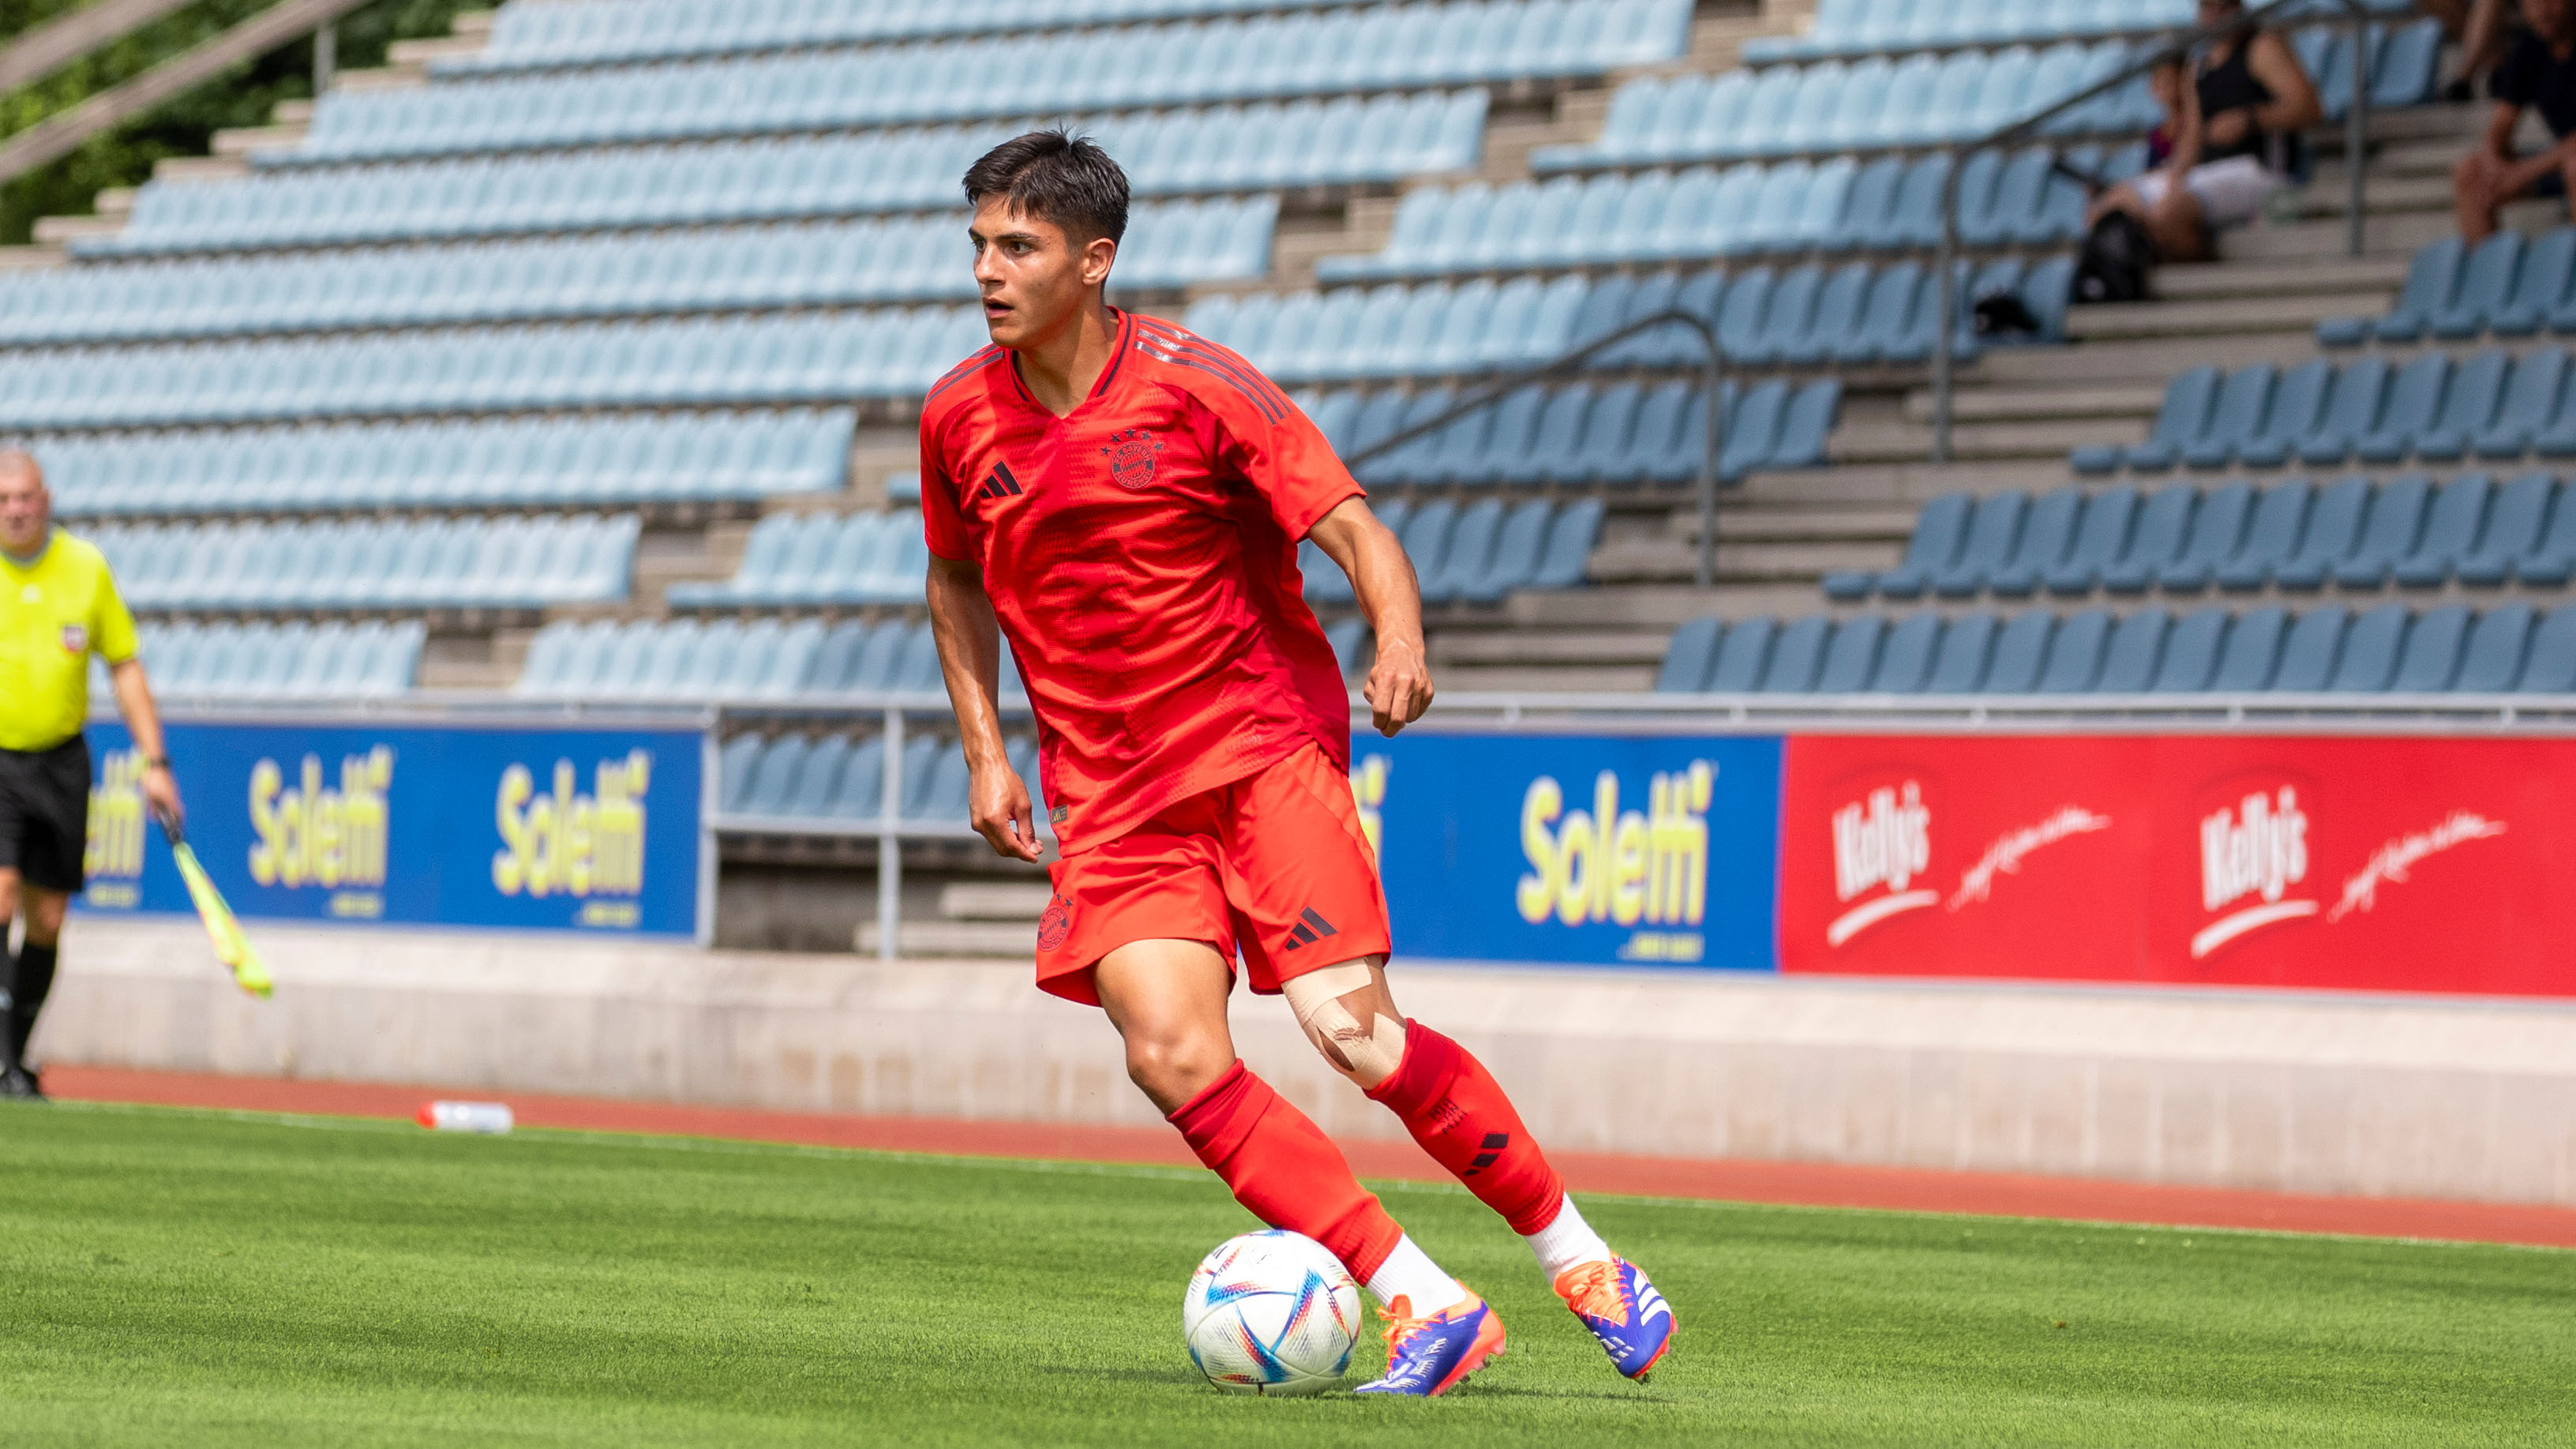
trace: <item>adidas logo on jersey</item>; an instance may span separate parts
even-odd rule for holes
[[[1006,463],[999,463],[983,485],[974,496],[979,500],[995,499],[1023,494],[1024,489],[1009,469]]]

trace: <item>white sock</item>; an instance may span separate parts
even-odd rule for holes
[[[1551,1285],[1569,1268],[1583,1263],[1612,1260],[1613,1255],[1603,1240],[1584,1220],[1568,1195],[1554,1220],[1538,1232],[1524,1236]]]
[[[1467,1300],[1467,1290],[1433,1263],[1408,1235],[1404,1235],[1365,1287],[1385,1306],[1391,1306],[1396,1297],[1406,1297],[1411,1316],[1427,1317]]]

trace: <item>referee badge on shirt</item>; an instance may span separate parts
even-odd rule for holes
[[[1155,470],[1156,456],[1163,448],[1163,442],[1141,428],[1121,431],[1112,435],[1109,445],[1100,450],[1110,461],[1111,479],[1121,486],[1133,490],[1143,488],[1152,482]]]
[[[89,638],[85,626],[78,624],[65,624],[61,630],[61,641],[66,652],[75,655],[83,655],[88,652]]]

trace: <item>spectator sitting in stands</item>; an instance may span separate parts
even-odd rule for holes
[[[2301,130],[2317,122],[2323,113],[2314,87],[2292,48],[2277,34],[2242,20],[2242,0],[2200,0],[2197,19],[2204,28],[2232,27],[2187,58],[2190,83],[2179,87],[2180,112],[2170,123],[2172,151],[2161,167],[2111,189],[2095,202],[2088,223],[2115,209],[2137,217],[2155,242],[2161,262],[2205,260],[2213,254],[2213,233],[2252,221],[2274,193],[2289,184],[2289,158]]]
[[[2518,36],[2489,76],[2489,90],[2495,106],[2481,144],[2460,159],[2453,172],[2459,230],[2464,241],[2475,243],[2497,230],[2499,209],[2507,201],[2526,196],[2570,198],[2571,214],[2576,214],[2576,5],[2569,0],[2522,0],[2529,29]],[[2536,109],[2556,144],[2527,158],[2516,156],[2514,137],[2524,108]]]

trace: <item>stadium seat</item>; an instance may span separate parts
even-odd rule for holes
[[[1980,692],[2009,695],[2033,693],[2040,680],[2057,622],[2054,615],[2040,609],[2016,614],[1997,630]]]
[[[2397,563],[2411,554],[2422,529],[2431,491],[2430,482],[2421,475],[2409,475],[2370,490],[2363,524],[2341,560],[2330,567],[2333,580],[2343,589],[2367,589],[2383,586]]]
[[[2209,688],[2219,665],[2221,646],[2230,633],[2231,617],[2224,608],[2211,607],[2195,611],[2174,623],[2162,642],[2161,654],[2146,688],[2149,693],[2197,693]]]
[[[2338,481],[2318,491],[2295,555],[2272,568],[2271,581],[2280,588],[2311,592],[2323,586],[2335,569],[2354,554],[2371,501],[2371,486],[2365,478],[2353,477]]]
[[[2524,559],[2530,558],[2540,546],[2558,490],[2557,479],[2546,473],[2527,473],[2507,483],[2497,494],[2475,544],[2461,553],[2454,570],[2463,584],[2492,587],[2520,574]]]
[[[2485,609],[2470,629],[2451,688],[2467,693],[2497,693],[2513,689],[2523,673],[2524,661],[2537,614],[2528,603],[2512,602]]]
[[[2181,554],[2199,504],[2200,491],[2187,485],[2177,483],[2158,490],[2138,509],[2134,527],[2122,553],[2098,572],[2101,586],[2116,594],[2133,594],[2145,590],[2176,562]]]
[[[1806,693],[1811,691],[1834,626],[1832,621],[1822,616],[1806,616],[1783,627],[1771,643],[1770,656],[1755,690],[1762,693]]]
[[[2018,543],[2029,506],[2028,496],[2017,489],[1990,494],[1979,502],[1952,564],[1935,574],[1930,581],[1934,592],[1945,598],[1971,598],[2010,559]]]
[[[2401,694],[2423,694],[2449,691],[2462,668],[2464,647],[2472,621],[2472,613],[2464,604],[2433,608],[2415,616],[2405,629],[2404,644],[2393,675],[2386,687]]]
[[[2166,637],[2172,626],[2171,616],[2161,609],[2148,608],[2126,616],[2115,623],[2102,650],[2101,668],[2092,683],[2093,690],[2101,694],[2122,695],[2146,693],[2154,680]]]
[[[2532,632],[2530,646],[2516,688],[2524,693],[2576,694],[2576,605],[2561,604],[2542,617]]]
[[[2486,474],[2469,474],[2442,485],[2426,511],[2422,529],[2405,555],[2389,562],[2388,572],[2399,584],[2412,588],[2436,588],[2445,583],[2459,562],[2469,555],[2480,535],[2496,491]],[[2389,488],[2398,485],[2384,485],[2380,493],[2384,502]]]
[[[337,91],[321,101],[304,144],[264,163],[273,166],[785,132],[821,132],[985,116],[1070,115],[1105,106],[1133,109],[1279,96],[1588,75],[1675,59],[1687,45],[1688,6],[1678,0],[1607,0],[1576,19],[1566,7],[1471,3],[1428,9],[1382,7],[1075,31],[1053,35],[1007,34],[848,49],[821,48],[708,59],[677,58],[648,70],[594,69],[542,76],[454,74],[425,89]],[[968,78],[1015,76],[1008,88]]]

